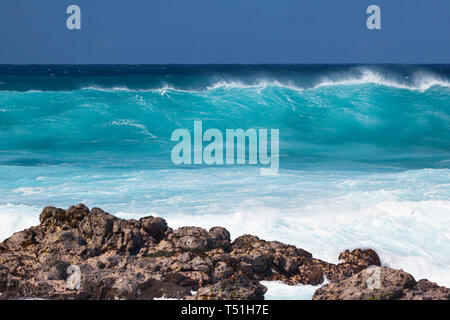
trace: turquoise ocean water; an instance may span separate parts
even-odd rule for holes
[[[157,215],[166,218],[170,226],[197,225],[208,227],[219,225],[229,228],[234,238],[245,233],[252,233],[269,240],[278,240],[294,244],[312,252],[316,256],[336,263],[339,252],[347,248],[370,247],[378,251],[384,264],[403,269],[417,276],[450,286],[450,106],[450,65],[419,66],[379,65],[178,66],[0,66],[0,240],[21,229],[38,223],[38,215],[43,206],[51,205],[65,207],[79,202],[98,207],[125,218]],[[277,176],[260,176],[257,166],[176,166],[171,163],[170,152],[175,143],[170,140],[171,132],[179,127],[193,130],[193,120],[202,120],[204,129],[251,128],[280,129],[280,170]]]

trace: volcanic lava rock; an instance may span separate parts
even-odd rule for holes
[[[213,227],[209,231],[198,227],[184,227],[174,230],[169,227],[164,219],[150,216],[136,220],[122,220],[97,208],[89,209],[82,203],[65,210],[53,207],[44,208],[40,216],[40,225],[16,233],[0,244],[0,299],[22,298],[71,299],[151,299],[161,297],[183,299],[263,299],[267,289],[258,282],[262,280],[281,280],[288,284],[322,284],[325,278],[332,282],[316,292],[315,299],[391,298],[414,299],[448,298],[448,290],[426,280],[416,281],[406,273],[382,267],[382,289],[376,294],[363,286],[369,275],[364,272],[381,263],[378,255],[372,249],[345,251],[339,257],[342,262],[338,264],[331,264],[315,258],[305,250],[275,241],[266,241],[252,235],[243,235],[231,242],[231,234],[223,227]]]
[[[397,270],[386,267],[380,267],[372,266],[365,269],[349,278],[339,282],[327,284],[316,291],[313,298],[315,300],[450,300],[450,289],[438,286],[437,284],[424,280],[417,282],[412,275],[401,270]]]

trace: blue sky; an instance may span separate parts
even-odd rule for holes
[[[450,63],[450,1],[446,0],[127,0],[0,0],[0,63],[209,63]],[[66,8],[71,4],[80,5],[82,12],[82,31],[70,31],[66,29]],[[374,31],[366,28],[366,8],[372,4],[380,5],[382,13],[382,29]]]

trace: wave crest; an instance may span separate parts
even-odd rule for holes
[[[359,76],[354,76],[338,75],[323,77],[321,81],[313,87],[315,88],[313,89],[328,86],[359,85],[372,84],[403,89],[422,91],[426,91],[435,86],[450,87],[450,81],[434,74],[423,72],[417,72],[411,76],[404,76],[403,81],[400,79],[396,79],[386,76],[379,72],[368,69],[359,69]]]
[[[141,92],[153,92],[162,95],[172,92],[185,93],[203,93],[211,91],[224,90],[237,90],[246,89],[255,90],[259,92],[268,88],[282,88],[300,92],[308,90],[313,90],[326,87],[349,86],[360,86],[369,84],[387,87],[424,92],[434,87],[450,88],[450,80],[436,74],[421,71],[409,76],[388,76],[379,71],[363,68],[356,71],[345,73],[336,73],[322,76],[312,84],[306,85],[299,85],[292,80],[286,81],[275,79],[265,78],[257,79],[249,83],[239,80],[219,80],[209,85],[202,89],[182,89],[172,85],[166,84],[158,88],[146,89],[135,89],[124,87],[103,88],[97,87],[86,87],[81,90],[96,90],[110,92],[118,91]]]
[[[0,84],[0,92],[29,92],[33,93],[48,92],[82,92],[88,90],[92,90],[100,92],[151,92],[162,95],[173,93],[189,93],[200,94],[224,90],[228,91],[246,89],[259,91],[272,88],[282,88],[297,91],[313,90],[324,87],[373,85],[424,92],[434,87],[450,88],[450,66],[378,65],[328,65],[281,65],[279,66],[212,66],[204,67],[194,66],[178,69],[172,65],[172,71],[165,74],[155,72],[142,75],[123,77],[119,74],[107,77],[94,73],[82,78],[76,77],[68,77],[62,78],[56,84],[53,78],[48,80],[45,74],[39,77],[40,81],[30,81],[24,84],[22,80],[13,80]]]

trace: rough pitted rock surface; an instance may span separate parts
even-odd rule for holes
[[[337,283],[331,283],[322,287],[315,292],[314,300],[450,300],[450,289],[439,286],[435,283],[425,280],[416,281],[412,275],[401,270],[397,270],[385,267],[375,267],[371,266],[356,274],[349,278]]]
[[[288,284],[321,284],[325,278],[334,283],[341,283],[359,276],[361,271],[372,265],[380,265],[379,257],[372,249],[345,251],[340,255],[341,263],[333,264],[316,259],[308,251],[275,241],[265,241],[251,235],[244,235],[231,242],[230,232],[220,226],[208,230],[197,227],[183,227],[172,231],[163,218],[147,217],[136,220],[123,220],[109,214],[98,208],[89,209],[82,203],[64,210],[52,207],[45,207],[40,216],[40,225],[16,233],[0,244],[0,299],[27,297],[53,299],[151,299],[159,297],[186,299],[263,299],[267,289],[260,284],[259,280],[281,280]],[[415,285],[416,291],[405,292],[404,298],[418,298],[423,291],[432,296],[441,295],[441,289],[426,281],[420,281]],[[80,271],[81,279],[78,287],[67,285],[69,267]],[[322,295],[316,293],[316,298],[326,295],[324,290]],[[340,298],[338,294],[333,293],[333,297]]]

